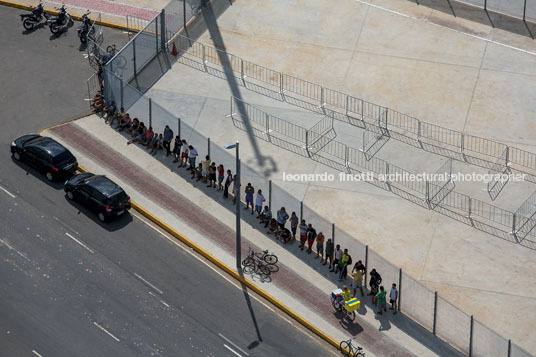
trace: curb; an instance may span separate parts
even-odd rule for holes
[[[128,31],[133,31],[138,32],[142,30],[140,29],[110,22],[106,21],[95,21],[96,24],[112,28]],[[0,5],[2,5],[21,9],[31,11],[33,7],[26,5],[20,4],[13,2],[4,0],[0,0]],[[44,10],[48,13],[53,15],[57,15],[59,11],[51,10]],[[82,16],[75,15],[71,15],[72,19],[80,21]],[[120,16],[119,14],[115,16]]]
[[[278,300],[251,282],[241,276],[234,270],[225,264],[208,252],[158,218],[154,216],[148,211],[134,201],[131,201],[131,206],[138,212],[180,241],[188,246],[218,267],[233,278],[246,286],[265,299],[292,318],[312,332],[330,344],[338,350],[340,350],[340,344],[334,339],[318,329]],[[78,170],[82,172],[89,172],[84,167],[79,165]]]

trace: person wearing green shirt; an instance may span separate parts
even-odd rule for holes
[[[375,295],[377,299],[378,313],[380,315],[382,315],[382,309],[385,313],[386,311],[386,292],[383,286],[380,286],[380,288],[379,292]]]

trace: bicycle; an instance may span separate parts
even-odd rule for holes
[[[339,296],[334,296],[333,293],[330,296],[332,306],[338,311],[343,313],[344,314],[343,318],[346,317],[351,321],[355,321],[356,315],[355,311],[349,311],[345,305],[344,307],[344,302],[342,305],[339,299],[343,299]]]
[[[363,352],[363,348],[359,346],[356,346],[351,342],[355,339],[350,339],[345,341],[341,341],[339,346],[341,351],[344,355],[349,356],[351,355],[355,357],[365,357],[365,353]]]
[[[265,250],[261,253],[256,253],[249,247],[249,252],[247,256],[242,263],[243,266],[250,266],[254,264],[258,264],[260,260],[260,262],[265,263],[264,265],[272,272],[276,272],[280,269],[276,264],[278,260],[277,256],[273,254],[268,252],[268,250]]]

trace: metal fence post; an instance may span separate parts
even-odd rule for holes
[[[134,77],[137,77],[137,72],[136,55],[136,39],[134,38],[132,42],[133,56],[133,67]]]
[[[178,136],[182,141],[181,132],[181,120],[182,119],[178,118],[178,123],[177,121],[178,129]]]
[[[272,180],[269,180],[269,209],[271,212],[272,206]]]
[[[320,109],[321,107],[323,111],[325,114],[324,101],[324,87],[321,87],[320,90]]]
[[[155,45],[156,43],[155,51],[156,55],[159,51],[158,46],[159,48],[158,33],[159,32],[158,25],[158,21],[159,17],[156,17],[155,20]]]
[[[124,107],[124,95],[123,80],[124,79],[120,78],[120,104],[123,109]]]
[[[437,291],[435,291],[434,296],[434,305],[433,322],[433,331],[432,331],[435,336],[436,334],[436,329],[437,313],[437,309],[438,295]]]
[[[472,355],[473,336],[473,331],[474,319],[473,315],[471,315],[470,320],[470,331],[469,348],[469,357],[473,356]]]
[[[524,0],[523,16],[523,20],[525,23],[526,19],[526,6],[527,0]]]
[[[335,223],[332,223],[332,243],[335,244]]]
[[[464,146],[465,148],[464,142],[465,136],[462,132],[461,135],[461,139],[460,148],[460,152],[463,153],[464,151]]]
[[[208,137],[207,140],[207,154],[210,158],[210,154],[211,144],[210,137]]]
[[[271,142],[270,130],[269,119],[269,115],[267,112],[265,116],[266,124],[266,131],[267,137],[269,142]]]
[[[400,268],[399,271],[398,288],[399,293],[398,294],[398,311],[401,311],[401,306],[402,289],[401,290],[402,284],[402,268]]]
[[[160,25],[161,23],[161,36],[160,34],[161,40],[161,44],[160,44],[162,52],[164,49],[165,51],[166,43],[166,32],[165,13],[165,9],[162,9],[161,14]]]
[[[509,338],[508,343],[508,351],[507,356],[510,357],[511,355],[511,341]]]
[[[365,287],[365,289],[367,284],[368,266],[368,245],[366,245],[365,248],[365,275],[364,279]]]
[[[208,73],[207,65],[206,54],[206,50],[205,45],[202,45],[202,57],[203,65],[206,73],[207,71]]]
[[[300,201],[300,224],[303,219],[303,201]]]
[[[149,98],[149,127],[152,127],[152,100],[153,99]]]

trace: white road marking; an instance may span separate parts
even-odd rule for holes
[[[56,216],[52,216],[52,218],[61,224],[65,227],[72,231],[77,235],[81,235],[80,234],[66,223],[61,220],[57,217]]]
[[[162,290],[158,289],[155,285],[152,284],[148,281],[139,275],[140,274],[134,273],[134,275],[144,282],[146,284],[158,292],[159,292],[162,296],[163,294]]]
[[[14,251],[23,258],[27,260],[28,261],[30,261],[30,259],[25,255],[21,252],[19,251],[15,248],[2,239],[0,239],[0,243],[1,242],[9,248],[9,249]]]
[[[0,189],[13,198],[16,198],[16,196],[11,193],[7,190],[1,186],[0,185]]]
[[[172,307],[164,301],[160,299],[158,300],[165,306],[169,308]],[[148,293],[153,296],[153,297],[158,298],[155,294],[150,291]]]
[[[36,351],[34,350],[32,350],[32,353],[39,357],[44,357]]]
[[[424,23],[432,25],[459,33],[467,36],[488,42],[496,45],[501,46],[518,51],[532,55],[536,55],[536,52],[534,52],[513,46],[509,45],[499,42],[480,36],[472,34],[458,30],[429,21],[428,20],[409,15],[377,5],[361,0],[354,0],[357,2],[385,11],[401,16],[415,20]]]
[[[220,333],[218,333],[218,337],[219,336],[233,346],[241,352],[245,354],[247,356],[249,356],[249,354],[243,350],[229,339]],[[233,351],[233,352],[237,353],[234,351]]]
[[[225,347],[232,352],[237,356],[242,357],[241,355],[225,344],[224,343],[224,347]]]
[[[136,215],[139,219],[152,229],[157,232],[169,241],[182,249],[187,252],[196,259],[208,267],[239,290],[242,290],[242,287],[235,284],[235,282],[216,269],[210,265],[205,261],[196,255],[188,249],[186,249],[182,246],[174,239],[167,236],[168,235],[152,225],[150,222],[138,215]],[[279,315],[276,311],[259,298],[254,295],[249,295],[252,297],[258,302],[271,311],[277,314],[278,316],[283,318],[280,313]],[[290,320],[284,318],[287,322]]]
[[[95,322],[93,322],[95,326],[96,326],[111,337],[118,342],[120,342],[120,340],[111,333],[108,331],[103,327],[102,326]]]
[[[80,245],[81,246],[87,250],[91,253],[94,254],[94,251],[91,249],[86,245],[70,234],[71,233],[66,232],[65,234],[70,238]]]

